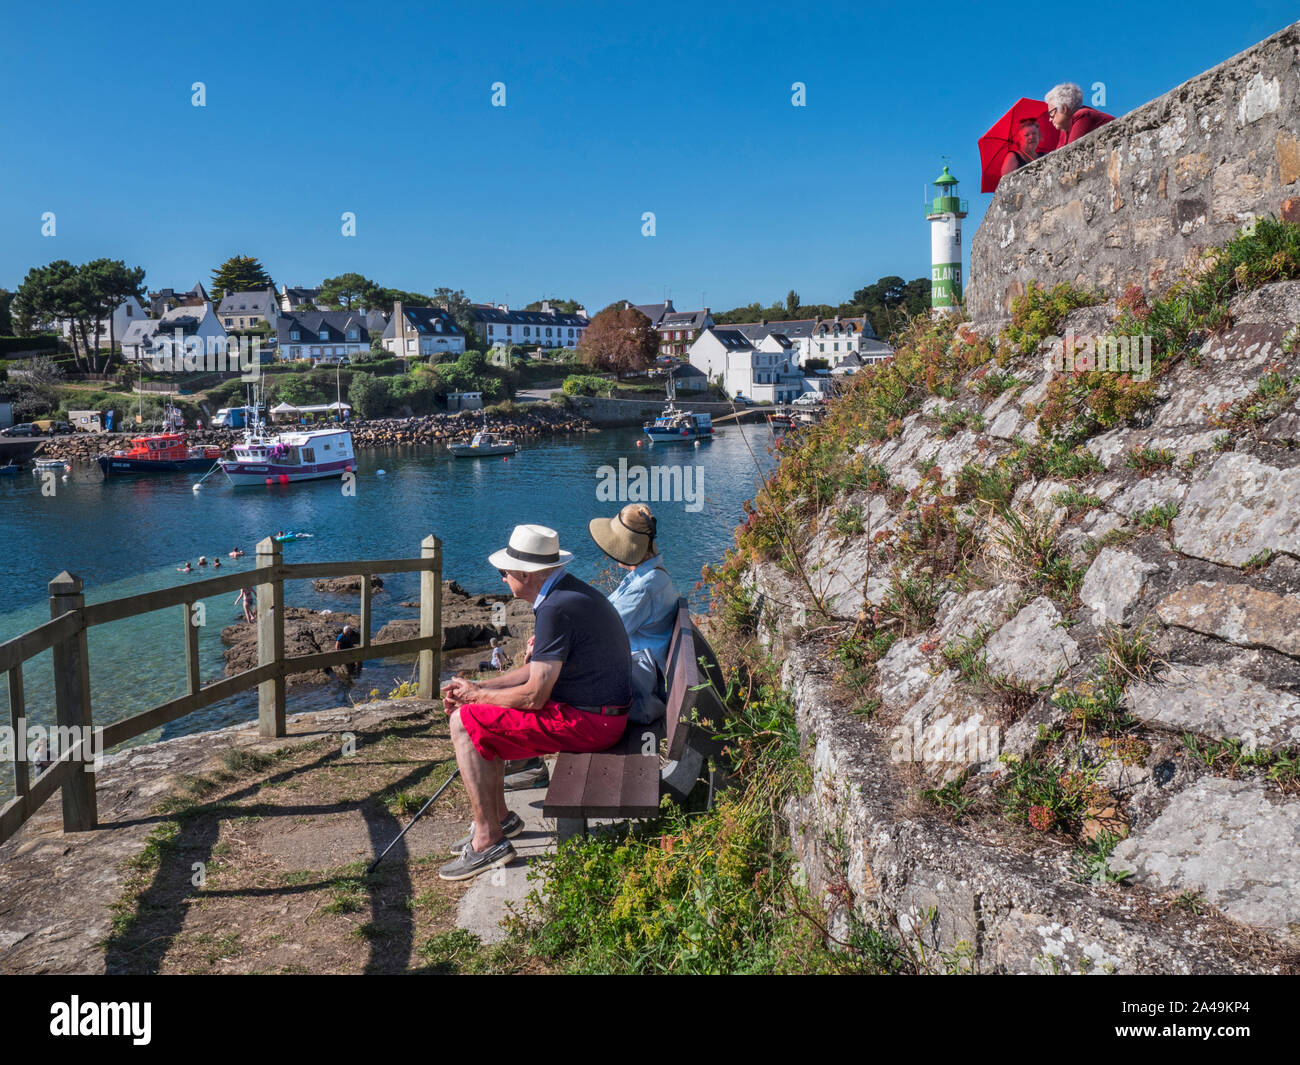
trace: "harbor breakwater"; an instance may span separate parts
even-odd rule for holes
[[[509,414],[468,411],[435,414],[408,418],[356,419],[347,423],[357,450],[399,446],[434,446],[460,442],[468,443],[475,432],[484,429],[522,439],[590,432],[595,428],[589,419],[549,404],[534,404]],[[39,452],[40,458],[91,459],[102,453],[126,446],[130,438],[150,430],[134,429],[119,433],[81,433],[55,437],[45,442]],[[193,445],[215,445],[227,450],[243,440],[243,430],[208,429],[185,429],[188,441]],[[268,427],[273,431],[291,431],[301,427],[285,423]],[[321,423],[307,428],[325,428],[335,423]]]

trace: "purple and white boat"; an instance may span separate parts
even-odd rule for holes
[[[243,442],[234,446],[234,459],[220,459],[220,466],[235,487],[265,484],[286,484],[291,482],[336,477],[355,471],[356,461],[350,432],[343,429],[329,429],[264,435],[260,426],[249,432]]]

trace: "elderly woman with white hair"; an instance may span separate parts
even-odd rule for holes
[[[1077,84],[1063,83],[1054,87],[1045,94],[1044,100],[1048,108],[1048,118],[1061,135],[1057,143],[1058,148],[1077,140],[1086,134],[1107,123],[1114,120],[1113,116],[1089,107],[1082,106],[1083,92]]]

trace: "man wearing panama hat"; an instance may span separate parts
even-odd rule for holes
[[[439,869],[442,880],[462,880],[510,862],[516,854],[507,837],[522,831],[522,821],[505,806],[504,761],[563,751],[589,752],[607,749],[623,737],[631,698],[630,645],[617,611],[600,592],[564,571],[574,555],[559,548],[558,533],[542,525],[516,526],[506,547],[488,557],[516,598],[532,602],[535,620],[531,661],[501,676],[476,683],[456,677],[443,689],[443,703],[450,716],[452,740],[475,820],[469,836],[459,844],[459,858]]]

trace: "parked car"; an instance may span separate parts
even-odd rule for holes
[[[737,393],[733,398],[732,401],[735,405],[742,406],[753,406],[755,402],[741,393]]]
[[[33,437],[41,435],[38,428],[30,423],[19,423],[0,431],[0,436],[11,437]]]
[[[792,401],[794,404],[811,406],[819,404],[823,402],[823,398],[821,394],[813,391],[809,391],[802,394]]]
[[[51,435],[58,435],[73,434],[75,431],[71,424],[65,421],[56,421],[51,428]]]

